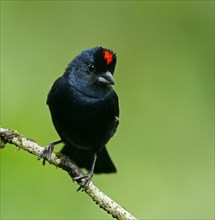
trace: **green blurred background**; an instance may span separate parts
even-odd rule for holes
[[[117,53],[118,61],[115,73],[116,86],[114,87],[120,97],[120,124],[117,133],[107,146],[119,173],[111,175],[95,175],[93,181],[103,191],[140,219],[214,219],[214,199],[213,98],[214,48],[213,38],[214,6],[213,1],[97,1],[1,1],[1,125],[18,131],[44,145],[58,138],[51,121],[48,109],[45,103],[48,92],[55,79],[61,75],[69,62],[82,50],[99,45],[112,49]],[[76,192],[77,186],[65,172],[50,165],[45,166],[33,156],[12,146],[8,146],[1,152],[1,219],[111,219],[111,217],[93,203],[84,193]],[[61,149],[57,146],[56,151]]]

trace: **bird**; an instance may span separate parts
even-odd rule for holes
[[[40,156],[44,158],[44,161],[49,158],[54,149],[54,146],[60,143],[64,143],[61,153],[67,156],[77,164],[80,168],[84,168],[88,170],[86,174],[73,178],[76,180],[82,180],[81,183],[82,190],[85,190],[92,178],[94,173],[116,173],[116,168],[110,157],[105,146],[116,131],[119,124],[119,104],[118,97],[112,86],[115,84],[114,77],[114,73],[117,60],[116,54],[112,50],[99,46],[97,46],[83,51],[70,62],[65,70],[64,74],[55,81],[48,95],[47,102],[50,111],[53,124],[60,138],[60,140],[49,143]]]

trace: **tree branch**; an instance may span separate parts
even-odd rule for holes
[[[128,212],[122,207],[102,192],[91,182],[90,182],[85,191],[92,199],[96,203],[108,213],[112,215],[115,218],[121,220],[132,220],[136,219],[132,214]],[[4,148],[7,143],[12,144],[38,157],[43,152],[44,148],[39,145],[33,140],[25,137],[21,135],[16,131],[4,128],[0,128],[0,148]],[[51,156],[50,160],[48,160],[49,163],[55,165],[53,166],[59,167],[68,172],[69,175],[73,178],[85,173],[72,161],[67,157],[59,153],[55,153],[53,152]],[[76,182],[80,185],[81,181],[80,180]]]

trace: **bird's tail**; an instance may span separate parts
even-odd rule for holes
[[[92,169],[91,168],[94,156],[94,151],[78,149],[69,144],[65,144],[65,145],[61,151],[61,153],[67,156],[72,160],[81,168],[85,168],[88,170]],[[94,173],[112,173],[116,172],[116,168],[113,163],[106,149],[106,147],[103,147],[98,153],[98,155],[94,170]]]

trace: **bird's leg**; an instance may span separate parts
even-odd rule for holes
[[[38,160],[41,160],[39,159],[43,158],[43,165],[45,165],[45,161],[48,160],[52,159],[51,158],[51,155],[53,151],[55,145],[56,145],[63,142],[64,141],[60,140],[58,141],[52,142],[47,145],[44,149],[42,153],[38,156]]]
[[[82,187],[83,192],[89,184],[93,176],[94,172],[95,165],[97,158],[97,151],[94,155],[93,162],[90,170],[87,174],[78,176],[79,177],[74,177],[73,179],[77,181],[78,180],[82,180],[82,183],[81,181],[80,186],[77,191],[79,191]]]

